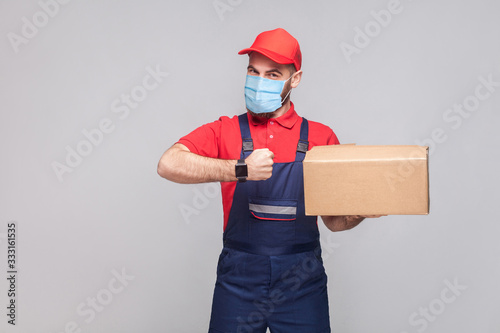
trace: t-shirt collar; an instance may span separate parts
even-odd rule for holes
[[[250,116],[250,123],[255,126],[263,124],[270,120],[275,121],[282,126],[289,129],[292,128],[297,121],[299,117],[294,109],[294,105],[291,101],[290,105],[290,109],[284,114],[277,118],[273,118],[269,119],[261,117],[254,117]]]

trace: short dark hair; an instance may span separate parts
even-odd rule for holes
[[[287,66],[290,73],[290,75],[292,75],[297,72],[297,71],[294,64],[288,64]]]

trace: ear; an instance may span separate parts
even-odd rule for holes
[[[296,88],[299,84],[301,80],[302,74],[302,70],[299,70],[293,74],[293,76],[291,80],[291,88]]]

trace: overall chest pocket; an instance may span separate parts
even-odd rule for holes
[[[258,219],[263,220],[288,221],[292,221],[296,219],[297,209],[297,200],[289,199],[275,199],[267,198],[249,197],[249,210],[252,216]]]

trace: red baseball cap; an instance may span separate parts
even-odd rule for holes
[[[294,64],[296,70],[300,70],[301,66],[302,57],[299,44],[297,40],[285,30],[281,28],[276,28],[278,29],[263,32],[258,35],[250,48],[246,48],[238,52],[240,55],[249,53],[255,51],[260,53],[277,63],[282,64]]]

